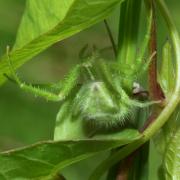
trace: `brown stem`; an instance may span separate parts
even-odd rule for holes
[[[120,163],[120,168],[119,166],[118,172],[116,178],[116,180],[128,180],[128,176],[130,168],[132,165],[134,158],[136,152],[133,153],[127,157],[127,158],[122,161],[122,163]]]
[[[164,98],[164,94],[158,82],[157,77],[157,53],[153,56],[153,57],[149,67],[148,80],[149,78],[149,90],[150,96],[152,100],[163,100]],[[152,53],[157,52],[157,31],[156,23],[155,10],[154,3],[152,3],[153,13],[153,18],[151,30],[151,36],[150,40],[149,47],[150,54],[154,54]]]
[[[158,101],[156,100],[161,100],[162,102],[160,105],[163,107],[164,106],[163,102],[164,103],[165,97],[163,92],[161,88],[159,82],[158,84],[157,69],[157,53],[153,56],[153,57],[151,62],[149,66],[148,74],[149,86],[149,90],[150,98],[153,100]],[[151,34],[149,46],[149,50],[150,54],[153,54],[155,52],[157,52],[157,31],[156,21],[155,10],[154,1],[152,0],[153,15],[153,19],[151,29]],[[159,113],[159,111],[157,107],[154,107],[152,111],[152,113],[144,125],[142,129],[140,129],[140,132],[143,132],[150,124],[154,122]]]

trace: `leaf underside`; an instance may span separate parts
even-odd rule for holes
[[[140,138],[140,134],[136,130],[128,129],[115,135],[115,136],[111,135],[101,136],[91,139],[84,140],[54,141],[45,142],[26,147],[22,149],[5,152],[0,154],[0,176],[2,180],[7,180],[11,179],[12,180],[19,179],[23,180],[30,179],[51,179],[59,173],[61,169],[69,165],[92,156],[100,152],[121,146],[129,143],[139,138]]]

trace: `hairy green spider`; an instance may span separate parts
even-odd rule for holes
[[[108,61],[102,58],[98,51],[94,51],[92,55],[84,58],[83,62],[73,67],[72,69],[64,79],[63,81],[51,86],[52,91],[49,91],[36,86],[28,85],[20,80],[16,74],[11,61],[11,57],[7,51],[8,58],[8,62],[10,69],[13,78],[20,88],[26,91],[45,98],[51,101],[62,101],[62,107],[59,112],[63,111],[64,105],[70,106],[71,112],[67,113],[72,115],[71,116],[72,121],[76,116],[78,116],[88,124],[94,125],[98,129],[109,129],[123,126],[127,119],[131,119],[131,115],[136,107],[140,107],[141,108],[149,106],[158,102],[141,102],[137,100],[132,98],[133,91],[137,91],[137,83],[135,88],[132,84],[145,72],[151,59],[154,55],[151,56],[147,62],[142,62],[142,57],[145,51],[150,34],[151,22],[149,22],[148,26],[148,30],[143,42],[142,47],[142,53],[133,64],[125,64],[122,60],[122,64],[116,61]],[[86,46],[81,52],[82,57],[87,48]],[[57,117],[63,118],[63,116],[59,116]],[[57,90],[57,93],[53,92]]]
[[[103,59],[97,56],[96,57],[89,70],[90,72],[90,78],[80,89],[78,93],[77,93],[73,102],[73,114],[76,115],[80,114],[82,117],[84,119],[91,124],[93,124],[100,129],[107,129],[114,128],[118,126],[123,126],[126,120],[130,118],[132,114],[135,107],[139,107],[143,108],[155,103],[156,102],[141,102],[137,100],[130,98],[133,94],[133,83],[135,79],[137,79],[140,74],[138,69],[140,68],[140,63],[138,66],[136,65],[137,69],[129,68],[131,72],[120,70],[116,62],[107,62]]]
[[[133,93],[133,82],[137,79],[140,74],[140,70],[143,73],[146,69],[148,63],[145,64],[144,68],[141,68],[142,62],[140,61],[128,68],[127,65],[123,65],[123,68],[120,68],[117,62],[108,62],[99,55],[98,52],[94,52],[92,56],[86,58],[82,63],[75,66],[69,73],[62,82],[51,86],[54,91],[55,89],[59,91],[57,94],[48,91],[44,89],[23,83],[16,74],[9,56],[8,63],[14,80],[16,81],[20,88],[26,91],[45,98],[51,101],[61,101],[65,102],[71,98],[72,114],[72,120],[74,116],[79,116],[88,123],[92,124],[99,129],[110,129],[118,126],[123,126],[126,120],[130,118],[132,114],[135,107],[145,107],[150,105],[155,102],[141,102],[137,100],[131,98]],[[85,75],[83,79],[81,77],[81,84],[79,84],[81,75]]]

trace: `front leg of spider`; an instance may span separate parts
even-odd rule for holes
[[[72,90],[77,84],[78,79],[80,74],[80,70],[81,66],[80,65],[76,65],[69,73],[65,78],[62,83],[62,85],[60,89],[60,92],[58,93],[57,94],[46,90],[47,89],[42,89],[38,87],[36,87],[30,84],[27,84],[21,81],[19,77],[18,77],[12,64],[9,52],[9,48],[7,48],[8,65],[9,65],[11,76],[12,74],[13,79],[19,86],[22,89],[37,96],[45,98],[46,100],[53,101],[61,101],[65,99],[71,92]]]

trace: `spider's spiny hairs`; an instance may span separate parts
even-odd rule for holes
[[[149,66],[152,61],[154,56],[156,55],[156,50],[148,59],[145,63],[144,61],[144,65],[142,62],[136,70],[136,73],[135,74],[138,78],[140,76],[145,72],[146,72]]]
[[[76,114],[80,112],[86,114],[98,111],[99,108],[104,108],[104,106],[108,106],[110,108],[114,108],[115,106],[112,98],[109,91],[108,90],[103,82],[92,82],[84,84],[77,94],[74,101],[74,107],[73,105],[74,114]]]
[[[56,126],[57,126],[66,118],[64,117],[68,117],[66,116],[70,114],[69,110],[71,105],[71,102],[69,101],[65,101],[61,106],[59,111],[58,112],[57,116],[56,117]]]
[[[77,115],[82,113],[85,109],[89,109],[87,108],[89,107],[91,103],[90,104],[91,100],[91,96],[89,95],[90,96],[86,96],[89,94],[85,94],[84,95],[83,90],[82,88],[80,91],[76,96],[74,100],[73,107],[72,105],[73,116],[77,116]]]
[[[109,88],[114,91],[119,93],[120,90],[121,92],[121,88],[122,88],[120,84],[121,83],[120,81],[120,77],[118,81],[115,80],[116,76],[115,78],[116,74],[114,73],[113,72],[111,68],[110,67],[112,66],[108,66],[109,64],[105,62],[104,61],[103,59],[99,59],[98,62],[99,67],[102,75],[103,80],[108,87]]]
[[[125,63],[123,64],[111,63],[107,65],[110,66],[111,70],[111,71],[113,75],[114,86],[115,86],[119,93],[119,95],[122,88],[128,90],[128,92],[131,92],[132,88],[132,85],[133,83],[137,78],[136,74],[134,73],[135,69],[135,65],[131,64],[132,65],[129,65]]]
[[[44,97],[48,100],[55,101],[59,101],[59,99],[57,95],[49,92],[49,91],[46,90],[39,87],[34,87],[33,85],[29,84],[28,85],[25,83],[21,83],[20,86],[20,88],[24,90],[29,93],[32,93],[32,91],[35,96]]]
[[[74,101],[73,110],[73,114],[76,115],[81,114],[82,118],[89,124],[95,126],[100,129],[109,129],[117,127],[124,126],[124,125],[129,118],[131,109],[131,107],[128,103],[124,103],[124,101],[122,101],[118,107],[117,99],[112,96],[103,82],[93,82],[85,84],[82,88],[81,88],[76,97]],[[125,99],[124,97],[123,100]]]
[[[58,101],[58,96],[55,94],[49,92],[43,89],[38,88],[40,87],[35,87],[30,84],[28,84],[21,82],[20,78],[18,76],[15,71],[14,67],[13,67],[9,53],[9,49],[7,46],[7,50],[8,62],[10,68],[11,74],[12,74],[15,81],[19,86],[22,89],[30,93],[34,93],[36,97],[37,96],[45,97],[47,100]]]
[[[73,88],[77,85],[79,76],[81,71],[81,65],[77,64],[79,65],[77,65],[74,67],[72,69],[69,73],[65,78],[63,82],[63,83],[60,93],[58,94],[59,100],[62,100],[68,96]]]
[[[90,96],[91,96],[88,92],[87,86],[85,83],[85,86],[84,84],[76,95],[74,99],[72,107],[73,115],[76,116],[81,112],[82,112],[84,108],[86,108],[84,109],[88,108],[90,103],[89,102],[91,98]]]
[[[135,68],[131,71],[132,73],[128,75],[130,75],[134,77],[134,80],[136,80],[144,74],[142,73],[145,73],[148,69],[149,66],[152,61],[154,56],[156,55],[156,51],[153,53],[152,54],[147,60],[146,62],[145,60],[135,64],[134,67]]]
[[[109,106],[114,107],[114,104],[112,99],[110,95],[110,93],[103,82],[95,82],[93,83],[92,84],[91,89],[90,89],[92,93],[96,93],[100,94],[100,99],[101,97],[104,101],[105,104],[106,102]]]
[[[107,112],[99,112],[95,114],[82,114],[83,118],[84,119],[88,122],[87,123],[99,129],[110,129],[119,127],[123,127],[130,119],[130,114],[131,116],[130,109],[120,109],[113,113]]]

